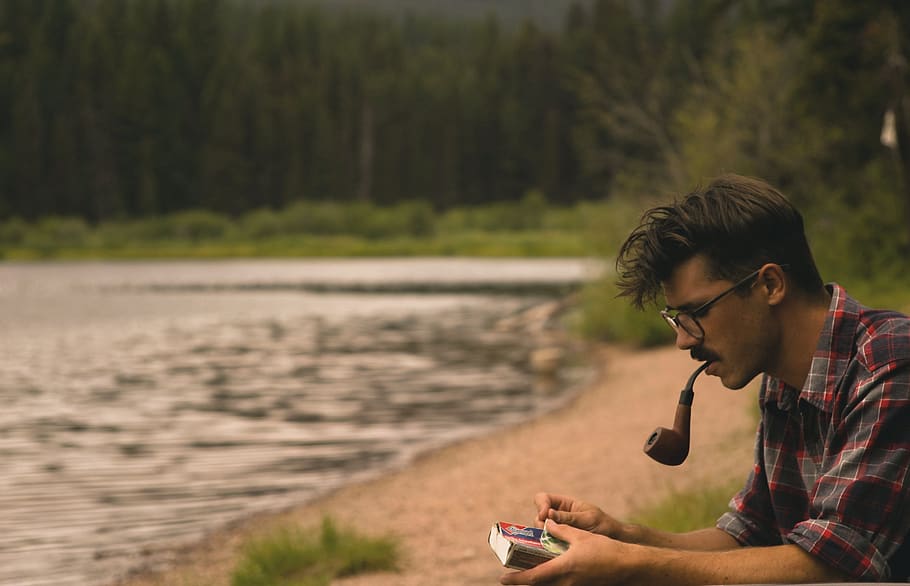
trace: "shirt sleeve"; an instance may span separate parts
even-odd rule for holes
[[[889,560],[910,533],[910,422],[910,363],[892,361],[858,377],[836,411],[827,439],[821,474],[811,492],[809,518],[793,526],[786,539],[852,577],[868,581],[877,581],[890,578]]]
[[[748,477],[745,485],[730,501],[728,511],[717,520],[716,527],[728,533],[742,546],[762,546],[779,545],[783,543],[781,536],[777,530],[767,478],[763,464],[763,423],[761,423],[756,436],[754,466]]]

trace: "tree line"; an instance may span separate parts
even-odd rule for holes
[[[280,210],[298,201],[366,202],[380,207],[418,199],[437,210],[497,201],[518,201],[533,189],[555,205],[626,194],[681,190],[720,171],[762,175],[818,213],[820,225],[850,223],[838,245],[905,253],[910,245],[907,66],[910,4],[899,0],[689,0],[599,0],[571,5],[560,30],[543,30],[531,23],[504,28],[495,19],[460,21],[384,13],[328,11],[295,2],[245,2],[237,0],[1,0],[0,9],[0,218],[78,217],[93,223],[202,209],[234,216],[258,209]]]
[[[4,186],[0,211],[30,219],[49,214],[78,215],[92,220],[162,214],[193,207],[235,214],[256,207],[281,207],[299,199],[361,200],[380,204],[422,198],[438,206],[520,197],[536,184],[556,196],[577,194],[569,149],[572,100],[562,87],[557,39],[530,26],[510,36],[493,21],[466,27],[417,17],[401,20],[375,14],[328,14],[292,3],[263,4],[216,0],[3,0],[0,67],[9,83],[0,100],[4,119],[0,133],[0,173]]]

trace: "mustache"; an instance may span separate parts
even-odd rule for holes
[[[720,359],[713,353],[709,351],[702,348],[698,348],[690,350],[690,355],[693,360],[700,362],[714,362]]]

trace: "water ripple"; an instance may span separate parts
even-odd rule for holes
[[[381,469],[402,464],[421,450],[521,418],[552,405],[560,396],[537,388],[527,362],[536,337],[496,325],[540,300],[505,296],[318,295],[280,292],[149,293],[36,286],[26,290],[52,293],[3,299],[0,321],[8,333],[0,342],[0,453],[0,506],[4,511],[0,541],[0,584],[67,585],[105,584],[139,564],[169,560],[170,548],[251,513],[290,506]],[[57,315],[54,323],[20,319],[17,306],[30,315]]]

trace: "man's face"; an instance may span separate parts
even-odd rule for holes
[[[696,318],[704,333],[701,340],[681,328],[677,329],[676,346],[690,351],[694,359],[712,362],[705,373],[719,377],[726,388],[740,389],[764,370],[774,346],[775,325],[761,295],[755,290],[759,287],[746,284],[740,289],[746,293],[734,292],[724,296]],[[725,280],[712,280],[708,278],[707,264],[703,256],[695,256],[677,267],[671,276],[663,285],[668,308],[681,311],[696,309],[735,284]]]

